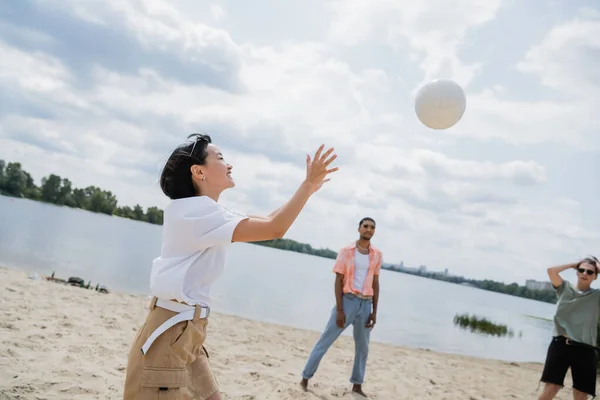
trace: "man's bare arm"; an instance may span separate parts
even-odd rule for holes
[[[346,317],[343,308],[343,274],[336,272],[336,277],[334,290],[336,299],[336,307],[337,311],[336,316],[336,325],[342,330],[346,325]]]
[[[336,308],[338,312],[343,312],[343,299],[342,301],[343,295],[343,274],[337,273],[336,272],[336,277],[334,289],[336,301]]]
[[[373,292],[374,292],[373,296],[372,307],[373,307],[372,314],[376,315],[377,313],[378,302],[379,292],[379,275],[374,275],[373,280]]]

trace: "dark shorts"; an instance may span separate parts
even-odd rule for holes
[[[566,338],[559,336],[553,338],[549,346],[545,363],[541,379],[542,382],[564,386],[564,379],[570,366],[573,383],[573,388],[580,391],[595,397],[596,383],[596,366],[597,358],[596,351],[592,348],[574,344],[567,344]]]

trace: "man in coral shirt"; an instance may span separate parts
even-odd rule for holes
[[[360,221],[358,230],[359,234],[359,239],[341,250],[338,255],[333,270],[336,274],[335,289],[336,305],[333,309],[330,318],[324,331],[314,347],[303,370],[301,385],[303,389],[307,390],[308,380],[312,378],[316,371],[322,358],[329,348],[346,328],[352,324],[355,344],[355,354],[353,370],[350,381],[353,385],[352,391],[367,397],[362,390],[367,360],[370,332],[376,321],[379,290],[379,274],[382,263],[382,253],[371,245],[370,241],[375,231],[375,221],[367,216]]]

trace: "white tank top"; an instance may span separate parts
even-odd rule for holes
[[[362,293],[363,292],[365,280],[368,272],[369,264],[369,254],[363,254],[356,250],[355,251],[355,265],[354,278],[353,285],[354,289],[358,290]]]

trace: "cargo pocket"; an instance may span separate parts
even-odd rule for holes
[[[203,344],[206,338],[205,323],[206,322],[200,321],[197,324],[192,321],[187,321],[186,325],[182,333],[177,338],[174,343],[170,346],[171,354],[175,359],[173,365],[187,366],[193,363],[200,355],[203,350]]]
[[[140,399],[149,400],[184,400],[183,391],[187,383],[187,370],[184,368],[156,368],[148,367],[143,370],[140,384],[141,388]]]

